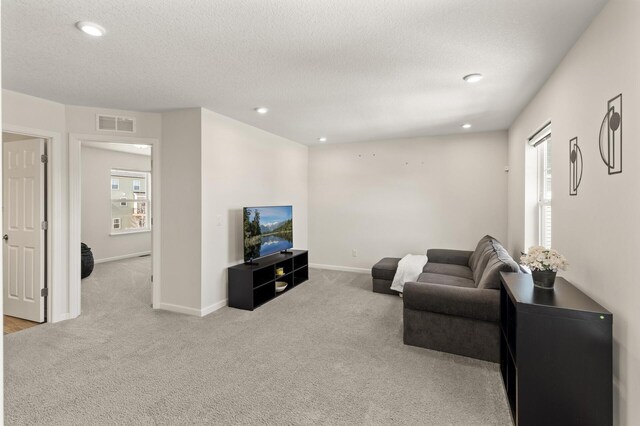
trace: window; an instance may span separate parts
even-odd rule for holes
[[[552,180],[552,168],[551,141],[552,140],[548,139],[537,146],[538,164],[538,209],[539,231],[539,245],[549,248],[551,247],[552,213],[552,190],[551,186]]]
[[[150,231],[150,174],[147,172],[113,169],[111,172],[111,202],[112,234],[116,234],[132,232],[146,231]]]
[[[550,248],[552,243],[552,153],[551,122],[547,122],[528,139],[528,143],[531,148],[527,151],[525,163],[525,239],[526,245],[538,245]]]

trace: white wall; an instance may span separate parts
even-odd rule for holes
[[[161,248],[163,260],[161,266],[162,279],[161,284],[161,308],[194,315],[200,315],[201,303],[201,243],[202,239],[201,214],[202,209],[201,196],[201,108],[193,108],[163,113],[162,118],[162,157],[161,161],[162,185],[161,194],[163,202],[162,209],[162,229]]]
[[[307,249],[308,159],[308,147],[299,144],[213,112],[203,108],[202,113],[202,269],[202,308],[206,312],[226,304],[227,294],[227,266],[243,262],[242,207],[266,205],[293,205],[294,248]]]
[[[517,119],[509,131],[509,248],[512,253],[517,253],[529,244],[524,195],[527,151],[526,138],[547,119],[552,120],[553,158],[553,246],[568,258],[571,266],[563,275],[613,313],[614,321],[614,394],[615,423],[626,425],[640,424],[640,311],[640,290],[636,268],[638,254],[640,203],[640,122],[637,118],[640,113],[640,38],[637,25],[640,20],[640,0],[611,0],[569,53],[543,88]],[[607,108],[607,101],[620,93],[623,93],[623,174],[609,176],[598,151],[598,131]],[[584,176],[576,197],[569,197],[569,140],[577,135],[584,157]]]
[[[110,182],[112,169],[119,169],[139,171],[151,171],[151,158],[147,156],[83,146],[81,152],[82,174],[82,241],[91,248],[96,261],[105,261],[143,254],[151,252],[151,232],[134,233],[111,235],[111,195]]]
[[[3,113],[2,117],[3,123],[7,123],[13,126],[17,126],[33,128],[58,132],[62,134],[66,131],[66,115],[65,106],[59,103],[3,89],[2,91]]]
[[[487,233],[505,242],[507,231],[506,212],[507,173],[503,170],[507,160],[507,132],[490,132],[349,144],[321,145],[310,149],[309,169],[310,253],[311,262],[316,264],[368,269],[384,256],[401,257],[409,253],[424,253],[430,248],[474,249],[479,239]],[[357,257],[352,257],[352,249],[357,249]]]

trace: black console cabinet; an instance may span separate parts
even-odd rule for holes
[[[606,310],[564,279],[557,277],[554,290],[535,289],[530,274],[501,273],[501,370],[505,388],[515,424],[519,426],[534,425],[612,425],[612,315]]]
[[[288,291],[292,288],[308,280],[309,271],[308,260],[308,252],[304,250],[292,250],[286,253],[276,254],[260,259],[255,264],[240,264],[228,268],[228,301],[230,307],[248,310],[253,310],[263,304]],[[283,292],[275,292],[275,281],[285,281],[288,285]],[[276,277],[276,272],[278,268],[283,268],[284,275]]]

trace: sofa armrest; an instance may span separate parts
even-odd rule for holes
[[[427,257],[429,262],[437,263],[452,264],[460,265],[464,266],[468,266],[470,257],[473,253],[473,251],[458,250],[442,249],[429,249],[427,252]]]
[[[464,317],[486,321],[498,322],[500,315],[500,291],[492,289],[482,289],[452,286],[422,282],[407,282],[404,287],[403,296],[404,307],[410,309]]]

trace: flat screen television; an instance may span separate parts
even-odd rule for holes
[[[244,207],[243,214],[244,256],[245,262],[251,262],[256,259],[293,248],[292,206],[265,206],[263,207]]]

